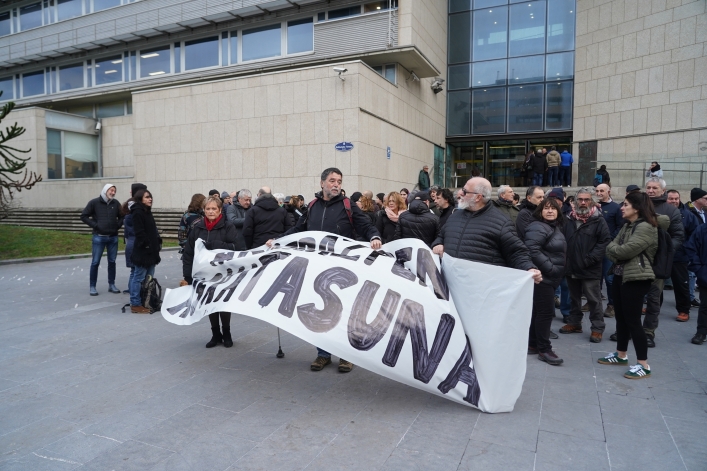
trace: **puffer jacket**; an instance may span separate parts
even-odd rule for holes
[[[237,201],[227,207],[226,216],[229,222],[233,224],[236,229],[237,235],[237,242],[236,240],[237,250],[242,251],[246,250],[245,241],[242,234],[245,217],[249,208],[247,209],[242,207]]]
[[[132,214],[128,214],[123,218],[124,229],[124,233],[125,249],[124,253],[126,262],[126,267],[131,268],[134,266],[131,260],[131,258],[135,241],[135,233],[132,218]]]
[[[161,249],[162,240],[157,229],[156,223],[150,209],[139,202],[135,202],[131,211],[135,236],[135,240],[131,258],[132,263],[136,266],[143,267],[149,267],[160,264],[161,259],[159,253]]]
[[[548,166],[547,160],[545,155],[541,153],[536,153],[534,157],[531,159],[530,164],[531,168],[534,173],[539,174],[544,173]]]
[[[505,214],[510,218],[514,225],[516,225],[518,215],[520,210],[511,202],[506,201],[499,199],[495,200],[492,200],[492,202],[501,212]]]
[[[451,215],[442,229],[439,237],[433,242],[432,247],[443,244],[445,253],[453,257],[493,265],[525,270],[535,268],[526,246],[518,237],[510,219],[503,214],[489,201],[484,207],[477,211],[462,210],[456,211]]]
[[[515,225],[518,236],[522,240],[524,239],[526,230],[528,225],[535,220],[533,213],[537,207],[537,205],[530,203],[526,198],[520,202],[519,207],[520,209],[516,219]]]
[[[563,234],[560,228],[554,223],[550,223],[543,221],[535,220],[528,225],[525,234],[525,243],[528,248],[532,261],[542,274],[542,282],[550,285],[556,288],[560,285],[564,276],[566,260],[567,245]]]
[[[398,223],[391,221],[384,210],[380,210],[378,214],[376,224],[377,229],[380,234],[382,243],[386,243],[394,240],[396,230]]]
[[[693,233],[688,241],[685,245],[685,251],[689,259],[689,269],[696,274],[698,282],[700,286],[707,286],[707,224],[701,224]]]
[[[439,214],[440,219],[439,223],[440,225],[440,229],[445,225],[450,215],[454,212],[455,208],[455,207],[451,205],[446,208],[442,209],[440,209],[440,216]]]
[[[297,208],[289,204],[284,204],[282,207],[287,211],[287,215],[289,227],[294,227],[298,220],[301,215]]]
[[[566,217],[563,226],[563,231],[567,244],[568,263],[566,269],[566,275],[579,279],[594,279],[598,280],[602,278],[602,265],[607,246],[611,241],[611,237],[607,223],[598,209],[586,222],[577,227],[576,220]]]
[[[682,216],[679,209],[667,203],[667,194],[661,195],[663,196],[651,198],[657,215],[664,215],[668,217],[670,221],[669,227],[667,229],[668,234],[670,235],[674,251],[676,253],[684,242],[685,240],[685,232],[682,223]]]
[[[626,283],[631,281],[654,280],[655,276],[650,262],[654,257],[658,247],[658,236],[657,229],[640,218],[632,223],[627,222],[622,228],[616,238],[607,246],[606,255],[614,264],[624,264],[622,282]],[[658,218],[659,226],[665,230],[669,225],[669,219],[661,214]],[[619,243],[624,236],[623,245]]]
[[[700,226],[700,222],[698,216],[696,216],[681,202],[678,208],[681,214],[683,226],[685,233],[685,241],[687,242],[696,229]],[[688,257],[683,244],[674,254],[673,263],[689,263],[689,257]]]
[[[123,223],[123,216],[120,215],[120,211],[121,203],[116,199],[111,199],[108,203],[100,196],[89,201],[89,202],[82,212],[80,218],[84,223],[91,227],[93,235],[117,236],[119,230]]]
[[[190,233],[182,255],[183,277],[191,285],[192,277],[193,260],[195,249],[195,244],[198,239],[202,239],[205,243],[206,248],[210,250],[222,249],[229,250],[236,250],[237,231],[234,225],[228,221],[224,216],[216,224],[211,231],[208,231],[204,219],[200,220],[194,227]]]
[[[439,221],[438,217],[431,213],[427,205],[420,200],[413,200],[408,210],[401,214],[395,231],[394,240],[405,238],[414,238],[422,241],[429,246],[440,235]]]
[[[264,244],[270,239],[274,239],[280,236],[291,227],[287,211],[279,205],[276,199],[270,195],[264,195],[259,197],[247,213],[243,227],[243,236],[245,240],[246,248],[258,247]]]
[[[556,167],[560,166],[562,159],[560,154],[556,151],[550,151],[547,155],[547,161],[548,167]]]

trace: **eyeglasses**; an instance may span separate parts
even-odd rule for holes
[[[593,200],[590,198],[577,198],[577,201],[580,202],[589,202]]]
[[[474,192],[466,190],[463,186],[461,189],[463,195],[472,194],[481,195],[481,193]]]

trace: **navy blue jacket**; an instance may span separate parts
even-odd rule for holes
[[[685,232],[685,241],[689,240],[692,234],[700,225],[699,218],[693,214],[690,210],[681,203],[680,203],[679,209],[682,216],[682,221]],[[673,261],[679,263],[688,263],[689,259],[683,245],[674,253]]]
[[[602,213],[607,224],[608,225],[612,240],[616,237],[626,221],[624,221],[621,211],[621,206],[617,203],[613,201],[608,202],[600,202]]]
[[[132,253],[135,240],[135,233],[132,218],[132,214],[128,214],[123,218],[124,229],[125,251],[126,267],[131,268],[134,266],[131,260]]]
[[[685,251],[689,259],[689,269],[696,274],[698,282],[700,286],[707,286],[707,224],[701,224],[693,233],[688,242],[684,244]]]

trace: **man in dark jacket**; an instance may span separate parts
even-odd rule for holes
[[[92,228],[92,259],[90,267],[90,296],[98,296],[96,287],[98,271],[103,252],[107,248],[109,292],[116,293],[122,292],[115,286],[116,266],[116,261],[118,249],[118,232],[123,222],[123,217],[120,213],[121,203],[115,198],[116,188],[114,184],[106,184],[103,188],[99,197],[90,200],[82,212],[80,217],[83,222]]]
[[[526,198],[520,203],[519,208],[520,210],[516,218],[515,226],[519,238],[523,241],[525,234],[525,230],[530,223],[534,220],[533,214],[538,204],[544,199],[544,192],[540,186],[530,186],[526,192]]]
[[[259,190],[256,201],[252,208],[246,212],[245,220],[242,231],[245,242],[246,248],[249,249],[263,245],[269,240],[280,236],[291,227],[287,210],[280,206],[277,200],[271,193],[269,187],[264,187]]]
[[[701,301],[699,306],[697,324],[697,331],[691,340],[692,344],[701,345],[707,340],[707,224],[700,224],[685,245],[685,251],[690,261],[689,266],[690,270],[695,273],[698,281]]]
[[[523,270],[531,272],[536,283],[542,282],[541,272],[535,268],[525,245],[518,237],[510,219],[499,211],[491,202],[491,185],[489,181],[479,176],[467,181],[463,188],[458,210],[451,215],[442,229],[440,235],[432,244],[434,253],[441,256],[445,253],[453,257],[493,265]]]
[[[315,195],[315,200],[306,214],[302,216],[294,227],[289,229],[284,235],[311,230],[324,231],[340,235],[354,240],[354,232],[366,240],[370,241],[371,248],[377,251],[381,246],[380,235],[368,216],[363,213],[357,205],[348,203],[351,213],[347,208],[341,191],[343,176],[342,172],[336,168],[326,168],[321,175],[321,191]],[[331,354],[317,347],[318,356],[310,366],[312,371],[320,371],[327,365],[331,363]],[[350,372],[353,367],[352,363],[340,358],[338,368],[340,372]],[[272,247],[274,240],[270,239],[266,243],[267,247]]]
[[[516,225],[517,218],[519,210],[515,205],[513,199],[514,192],[512,187],[508,185],[500,185],[497,194],[498,195],[496,200],[492,200],[492,202],[499,210],[510,218],[514,226]]]
[[[602,277],[602,265],[607,245],[612,241],[608,226],[592,197],[594,193],[592,188],[585,187],[579,189],[576,195],[575,208],[566,218],[563,228],[563,232],[567,243],[567,263],[566,276],[571,298],[571,306],[568,323],[561,328],[560,332],[565,334],[576,333],[582,333],[582,321],[583,315],[581,301],[583,293],[586,297],[588,306],[592,332],[589,340],[594,343],[601,342],[605,325],[603,318],[603,309],[601,297],[600,281]]]
[[[680,322],[685,322],[689,320],[690,302],[689,277],[688,265],[689,259],[682,245],[674,254],[671,276],[675,296],[676,306],[678,313],[676,320]],[[667,196],[667,204],[671,205],[677,208],[681,215],[683,226],[685,233],[685,240],[687,241],[700,224],[699,223],[696,216],[680,201],[680,193],[676,190],[670,190],[666,192]]]
[[[227,207],[226,212],[226,216],[229,222],[235,226],[237,233],[236,250],[241,251],[247,250],[243,236],[243,227],[245,220],[246,213],[251,206],[252,193],[247,189],[242,189],[238,192],[237,201]]]
[[[533,179],[532,184],[535,186],[542,186],[544,177],[548,168],[548,165],[546,155],[539,149],[535,154],[535,156],[531,159],[530,166],[533,172]]]
[[[418,186],[420,191],[427,191],[430,187],[430,178],[428,173],[429,169],[428,165],[424,165],[422,170],[419,172],[418,181]]]
[[[595,191],[598,198],[602,213],[609,229],[612,241],[617,236],[624,223],[620,205],[611,199],[611,188],[607,183],[602,183],[596,187]],[[609,269],[612,264],[609,259],[605,256],[603,260],[602,270],[603,274],[603,278],[607,288],[607,306],[604,312],[604,317],[608,317],[612,318],[615,316],[612,293],[613,273],[609,273]]]
[[[418,192],[415,196],[408,209],[400,214],[397,226],[395,232],[394,240],[405,238],[415,238],[421,240],[429,247],[434,240],[438,237],[440,232],[439,221],[439,217],[435,215],[430,211],[429,204],[429,195],[425,192]]]
[[[690,195],[690,201],[687,206],[690,211],[697,217],[699,223],[703,224],[707,222],[707,191],[700,188],[692,188]]]
[[[675,254],[683,244],[685,239],[685,234],[680,211],[675,207],[667,203],[667,196],[665,193],[666,183],[662,178],[652,177],[647,180],[645,187],[645,191],[653,203],[657,215],[666,215],[670,220],[670,224],[667,231],[671,238],[674,252]],[[648,293],[643,327],[647,335],[647,343],[648,347],[655,347],[655,331],[658,327],[660,310],[662,302],[662,294],[665,280],[661,279],[656,279],[653,283]]]

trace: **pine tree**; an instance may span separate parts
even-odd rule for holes
[[[32,149],[21,150],[7,144],[12,140],[24,134],[26,129],[16,123],[0,132],[0,219],[6,218],[13,208],[14,193],[24,189],[29,190],[38,182],[42,181],[42,176],[34,172],[30,172],[25,168],[31,156],[23,157],[17,154],[28,154]],[[7,102],[0,112],[0,123],[15,107],[15,102]]]

